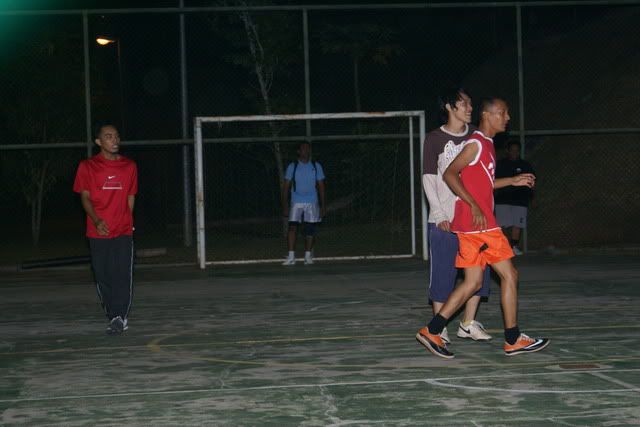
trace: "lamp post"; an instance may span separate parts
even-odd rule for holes
[[[124,115],[124,101],[123,78],[122,72],[121,53],[121,44],[120,40],[116,38],[103,36],[96,37],[96,43],[100,46],[106,46],[112,44],[116,44],[117,65],[118,67],[119,85],[120,111],[121,119],[121,133],[126,136]]]

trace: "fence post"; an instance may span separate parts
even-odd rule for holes
[[[193,214],[191,200],[191,180],[190,182],[191,166],[189,152],[189,145],[185,144],[182,148],[183,210],[183,243],[185,247],[191,247],[193,243],[192,230],[192,218]],[[181,120],[182,140],[188,139],[188,127],[187,80],[186,55],[185,26],[184,14],[181,10],[179,17],[180,45],[180,68],[181,90]],[[184,0],[179,0],[179,6],[182,10],[184,6]]]
[[[86,10],[82,11],[83,31],[83,44],[84,66],[85,105],[85,119],[86,131],[87,153],[87,158],[91,157],[92,153],[93,140],[92,135],[91,99],[90,68],[89,41],[88,26],[88,15]]]
[[[516,7],[516,22],[517,44],[518,68],[518,72],[519,116],[519,140],[521,148],[521,156],[524,157],[526,140],[525,137],[525,119],[524,96],[524,77],[522,35],[522,9],[519,3]],[[524,228],[522,233],[523,247],[523,251],[527,253],[527,228]]]

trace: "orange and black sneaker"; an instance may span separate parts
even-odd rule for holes
[[[451,359],[454,358],[454,354],[447,349],[446,344],[440,335],[432,334],[429,332],[427,327],[423,327],[425,328],[420,329],[416,335],[416,340],[430,351],[430,352],[439,357],[447,359]]]
[[[504,351],[507,356],[512,356],[525,353],[537,352],[543,349],[549,345],[550,340],[546,338],[531,338],[524,334],[520,334],[517,340],[514,344],[510,344],[505,341],[504,347]]]

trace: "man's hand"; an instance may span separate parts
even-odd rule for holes
[[[471,205],[471,209],[473,220],[472,218],[473,224],[476,228],[477,229],[482,230],[486,229],[487,225],[487,220],[485,216],[482,212],[478,205],[474,204],[475,205]]]
[[[99,218],[94,222],[95,226],[99,235],[106,236],[109,234],[109,230],[107,225],[105,221],[103,219]]]
[[[448,219],[437,224],[437,228],[438,228],[443,231],[448,232],[450,232],[450,221],[449,223]]]
[[[282,213],[283,217],[289,217],[289,207],[287,206],[285,207],[283,207]]]
[[[512,185],[515,186],[526,186],[530,188],[534,187],[535,183],[535,177],[533,174],[529,173],[523,173],[513,177]]]
[[[324,218],[326,215],[326,207],[323,205],[321,208],[321,218]]]

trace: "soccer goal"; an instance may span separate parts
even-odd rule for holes
[[[287,166],[297,161],[297,150],[301,142],[311,142],[313,165],[319,164],[326,175],[326,214],[317,230],[314,251],[314,260],[397,258],[416,256],[416,197],[421,198],[422,189],[414,184],[420,181],[415,168],[421,164],[422,156],[416,159],[416,151],[422,153],[421,144],[425,137],[425,116],[423,111],[393,111],[314,114],[197,117],[194,121],[195,190],[198,264],[203,270],[207,265],[274,262],[283,261],[287,252],[286,241],[287,218],[283,216],[281,187]],[[297,239],[296,255],[301,256],[306,238],[299,232]],[[426,214],[424,200],[422,206],[422,231],[426,229]],[[423,232],[423,257],[426,252],[426,243]]]

